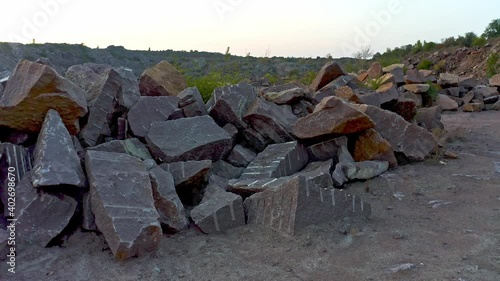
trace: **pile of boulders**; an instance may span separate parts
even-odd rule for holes
[[[423,160],[439,145],[431,131],[442,127],[439,107],[421,108],[422,100],[418,97],[428,89],[421,84],[420,73],[403,73],[403,67],[371,68],[366,79],[384,79],[379,90],[369,90],[357,77],[347,74],[335,61],[325,65],[310,86],[293,83],[257,89],[250,84],[242,83],[217,88],[206,105],[197,88],[188,88],[182,75],[165,61],[145,71],[138,80],[130,69],[96,64],[70,66],[64,78],[46,64],[21,60],[4,85],[0,105],[0,193],[3,219],[14,216],[17,222],[19,245],[56,245],[78,228],[102,233],[114,256],[119,260],[156,250],[163,233],[176,233],[193,226],[207,234],[216,233],[247,224],[260,224],[290,236],[309,224],[329,222],[349,216],[369,217],[370,205],[343,188],[346,183],[373,178],[403,163]],[[16,194],[15,210],[8,210],[7,172],[15,170]],[[415,83],[403,86],[409,79]]]
[[[461,110],[465,112],[478,112],[484,110],[500,110],[500,74],[495,75],[491,78],[478,79],[471,76],[464,77],[450,73],[437,73],[431,70],[419,70],[413,67],[403,72],[406,67],[404,64],[397,64],[382,68],[379,63],[373,63],[370,69],[357,76],[360,81],[370,86],[375,85],[377,92],[387,92],[388,88],[394,92],[393,86],[399,87],[397,90],[402,93],[404,97],[414,100],[418,106],[430,107],[434,105],[438,106],[444,111],[450,111]]]

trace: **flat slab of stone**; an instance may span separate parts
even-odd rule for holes
[[[189,224],[184,207],[176,192],[174,179],[171,173],[161,168],[152,160],[147,160],[145,163],[148,170],[151,181],[154,203],[160,217],[159,221],[170,229],[176,232],[186,229]]]
[[[66,185],[70,188],[81,188],[86,186],[86,178],[83,171],[79,157],[74,147],[72,139],[61,118],[58,112],[51,109],[47,113],[35,147],[34,156],[34,164],[32,178],[33,186],[40,188],[49,188],[55,186]]]
[[[255,159],[247,166],[240,178],[243,179],[254,179],[277,178],[291,175],[303,168],[308,162],[308,155],[305,147],[296,141],[286,143],[269,145],[263,152],[259,153]]]
[[[457,102],[448,96],[443,94],[439,94],[436,100],[436,105],[438,105],[445,111],[451,111],[459,109],[457,108],[459,107]]]
[[[411,161],[423,161],[428,154],[436,147],[437,142],[434,136],[427,130],[412,123],[407,122],[404,118],[395,113],[372,106],[364,105],[359,105],[358,108],[367,114],[375,123],[374,129],[385,139],[390,143],[394,152],[398,152],[402,153]]]
[[[218,126],[210,116],[198,116],[194,117],[153,123],[149,132],[146,137],[152,155],[163,162],[172,162],[196,160],[210,160],[217,161],[232,150],[232,138],[225,130]]]
[[[139,158],[143,160],[153,159],[149,151],[146,146],[140,140],[136,138],[132,138],[124,140],[115,140],[101,144],[97,146],[89,148],[86,150],[102,151],[120,153],[128,154]]]
[[[130,110],[128,113],[128,120],[131,130],[136,137],[145,137],[151,128],[152,123],[168,120],[171,115],[178,109],[179,97],[164,96],[156,97],[142,96]]]
[[[479,112],[483,110],[484,108],[484,104],[482,103],[470,103],[463,105],[463,107],[462,108],[464,112]]]
[[[282,105],[286,104],[291,105],[297,102],[301,99],[306,95],[306,92],[304,88],[299,87],[295,86],[295,87],[287,89],[280,89],[277,91],[266,91],[263,95],[263,96],[267,101],[272,102],[279,105]]]
[[[173,66],[166,61],[162,61],[154,66],[145,70],[141,75],[139,84],[140,92],[142,96],[176,96],[183,90],[187,88],[187,83],[185,79],[179,71]]]
[[[408,85],[404,85],[404,89],[411,92],[415,94],[420,94],[428,92],[429,88],[430,90],[430,85],[428,84],[406,84]]]
[[[87,103],[85,97],[85,92],[79,87],[68,80],[62,77],[53,69],[45,65],[35,63],[25,60],[21,60],[16,67],[13,73],[9,78],[9,82],[6,87],[0,100],[0,126],[6,126],[18,130],[28,132],[39,132],[48,110],[53,109],[57,110],[61,115],[63,121],[71,134],[77,134],[80,130],[79,123],[79,119],[87,114]]]
[[[209,234],[223,232],[233,228],[245,225],[245,215],[241,196],[225,191],[216,186],[213,185],[208,187],[206,195],[210,195],[205,197],[200,205],[196,206],[191,212],[191,217],[194,222],[204,233]]]
[[[240,130],[246,126],[242,119],[247,110],[254,102],[257,97],[257,92],[250,84],[244,83],[239,83],[239,84],[220,87],[215,89],[213,94],[207,104],[209,115],[213,117],[213,118],[220,127],[230,123]]]
[[[333,222],[348,216],[354,216],[369,217],[371,213],[371,206],[358,196],[352,195],[344,191],[327,187],[318,187],[309,185],[305,176],[298,176],[292,178],[278,186],[253,195],[245,200],[244,205],[248,220],[246,223],[256,225],[263,225],[286,235],[293,235],[308,225]]]
[[[288,177],[282,177],[280,178],[275,178],[253,179],[229,179],[227,186],[227,191],[229,191],[246,197],[273,187],[281,185],[285,181],[289,180]]]
[[[158,219],[159,215],[155,208],[150,177],[145,165],[139,158],[125,154],[99,151],[87,151],[85,162],[86,169],[90,185],[91,203],[91,208],[95,216],[95,222],[98,228],[103,234],[116,260],[123,260],[135,256],[139,256],[157,249],[162,232]]]
[[[373,127],[374,125],[373,121],[364,113],[352,107],[350,104],[343,100],[333,96],[323,99],[321,103],[316,106],[315,112],[305,117],[301,118],[294,124],[292,126],[293,133],[300,139],[312,139],[330,135],[342,135],[356,133]]]
[[[264,137],[270,140],[274,143],[280,143],[294,140],[292,133],[291,127],[298,119],[293,113],[291,107],[285,105],[279,106],[262,98],[258,98],[248,109],[243,117],[243,121],[250,125]]]
[[[35,244],[42,247],[46,247],[50,242],[54,238],[61,233],[68,224],[73,216],[77,207],[77,201],[70,197],[65,195],[56,196],[43,192],[38,194],[36,188],[34,188],[29,177],[25,177],[18,185],[16,189],[17,198],[20,198],[17,203],[16,208],[17,221],[16,222],[16,236],[19,240],[19,246],[26,247],[27,244]]]

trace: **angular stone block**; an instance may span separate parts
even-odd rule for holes
[[[136,137],[145,137],[151,128],[152,123],[169,120],[169,118],[178,108],[179,98],[177,97],[164,96],[156,97],[143,96],[138,101],[130,110],[128,113],[128,119],[131,130]]]
[[[184,90],[178,95],[179,99],[179,106],[183,111],[185,117],[190,117],[206,115],[208,114],[203,101],[201,94],[196,87],[191,87]]]
[[[195,160],[210,160],[217,161],[230,152],[232,145],[232,138],[226,131],[218,126],[210,116],[199,116],[195,117],[153,123],[149,132],[146,137],[149,148],[153,156],[163,162],[173,162]]]
[[[112,152],[128,154],[139,158],[143,160],[152,159],[152,157],[149,151],[145,145],[136,138],[131,138],[124,140],[116,140],[104,143],[94,147],[88,148],[87,150]]]

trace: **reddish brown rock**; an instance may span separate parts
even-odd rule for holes
[[[500,87],[500,74],[495,74],[497,75],[492,76],[489,81],[490,85],[496,87]]]
[[[425,79],[421,73],[417,70],[411,69],[413,70],[408,70],[406,75],[404,77],[405,82],[408,84],[421,84],[425,82]]]
[[[363,102],[349,86],[343,86],[339,88],[334,90],[334,95],[339,98],[344,99],[344,100],[356,103],[363,103]]]
[[[281,105],[286,104],[291,105],[297,102],[306,95],[305,89],[300,87],[295,86],[294,88],[286,89],[276,89],[276,91],[266,91],[263,95],[264,98],[268,101],[273,102],[279,105]]]
[[[324,99],[321,103],[317,105],[315,112],[305,117],[299,119],[292,127],[294,134],[301,139],[312,139],[327,135],[342,135],[354,133],[366,130],[366,129],[373,128],[374,124],[367,115],[352,107],[346,102],[336,97],[329,97]]]
[[[482,103],[467,103],[469,104],[464,104],[462,108],[464,112],[479,112],[483,110],[484,108],[484,104]]]
[[[408,85],[404,85],[404,89],[413,93],[416,94],[426,93],[430,89],[430,85],[428,84],[406,84]]]
[[[368,74],[369,76],[368,72],[365,72],[357,76],[357,78],[359,81],[364,82],[368,79]]]
[[[412,122],[414,118],[417,113],[417,108],[416,103],[414,100],[410,99],[400,99],[392,106],[391,111],[392,111],[403,117],[406,121],[411,122]]]
[[[368,79],[376,79],[380,78],[383,74],[383,70],[381,64],[377,62],[374,62],[368,70]]]
[[[382,137],[377,131],[373,129],[369,129],[359,135],[355,142],[354,154],[353,156],[356,162],[368,161],[375,160],[381,161],[385,161],[389,162],[390,167],[394,168],[398,166],[397,160],[395,156],[391,146],[389,142]]]
[[[441,110],[448,111],[457,110],[458,108],[459,107],[457,102],[448,96],[441,94],[439,94],[437,99],[436,100],[436,104],[440,106],[443,109]]]
[[[144,71],[141,76],[139,86],[141,95],[146,96],[176,96],[183,90],[187,88],[187,83],[185,79],[179,71],[173,66],[166,61],[162,61],[154,66]]]
[[[17,130],[29,132],[39,132],[46,114],[49,109],[54,109],[58,111],[64,123],[71,134],[75,134],[79,132],[79,119],[87,114],[87,103],[85,97],[85,92],[80,88],[68,80],[62,77],[54,70],[48,66],[32,62],[25,60],[21,60],[10,77],[8,83],[0,100],[0,126],[6,126]]]
[[[339,64],[333,61],[331,61],[324,65],[320,71],[318,73],[316,77],[313,81],[310,86],[311,91],[317,91],[319,90],[334,80],[341,76],[346,75],[345,71],[343,70]]]

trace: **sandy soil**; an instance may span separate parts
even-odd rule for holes
[[[0,264],[0,280],[52,280],[56,281],[119,280],[359,280],[411,280],[500,281],[500,162],[500,112],[472,113],[455,113],[443,116],[443,121],[452,133],[452,140],[446,146],[459,154],[459,159],[451,160],[436,158],[420,163],[401,167],[373,180],[348,186],[353,192],[362,194],[372,205],[373,215],[368,221],[342,221],[307,227],[293,237],[284,237],[272,231],[248,225],[224,234],[207,236],[192,230],[184,234],[163,238],[159,251],[149,256],[115,263],[102,237],[95,234],[78,232],[70,238],[64,246],[45,249],[33,247],[19,254],[16,275],[7,274],[5,261]],[[408,269],[395,270],[397,266]]]

